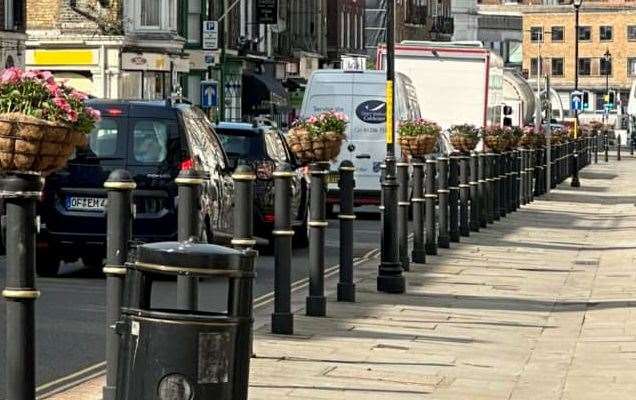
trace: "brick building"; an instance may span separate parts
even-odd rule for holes
[[[395,3],[395,18],[396,22],[395,39],[398,43],[405,40],[417,40],[450,41],[454,31],[454,21],[451,15],[451,0],[404,0]],[[375,59],[378,44],[386,42],[386,12],[387,0],[366,0],[365,21],[365,35],[367,55]]]
[[[636,78],[636,3],[584,3],[580,10],[579,47],[579,89],[587,93],[589,104],[586,114],[601,113],[604,107],[605,95],[608,89],[616,92],[626,105],[631,84]],[[536,75],[550,75],[552,86],[558,93],[566,113],[569,108],[569,96],[574,87],[575,75],[575,15],[572,5],[554,6],[528,9],[523,15],[523,71],[536,86]],[[612,55],[609,63],[603,60],[606,50]]]
[[[25,30],[26,0],[0,0],[0,69],[6,67],[17,66],[22,67],[24,64],[24,57],[25,43],[26,37]]]
[[[68,79],[69,84],[98,97],[109,98],[162,98],[169,94],[172,87],[172,76],[189,71],[189,63],[183,52],[184,39],[178,35],[177,0],[29,0],[27,7],[27,32],[29,36],[26,53],[26,67],[51,70],[60,78]]]

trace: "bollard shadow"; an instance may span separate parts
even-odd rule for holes
[[[560,313],[567,312],[575,312],[586,311],[590,309],[597,310],[601,310],[625,308],[632,308],[636,304],[636,300],[632,301],[621,300],[599,301],[568,301],[540,300],[512,297],[501,297],[451,294],[433,293],[424,294],[412,293],[407,293],[405,298],[417,299],[416,303],[418,307],[426,307],[456,309],[467,309],[501,311],[543,312],[547,311]],[[405,302],[405,306],[412,304]]]
[[[286,356],[279,357],[267,356],[259,356],[257,353],[253,358],[257,359],[279,361],[303,363],[325,363],[351,365],[366,365],[389,366],[416,366],[420,367],[424,366],[435,367],[453,367],[456,365],[451,363],[421,362],[409,362],[387,361],[352,360],[316,358],[300,357]]]
[[[342,387],[328,385],[330,386],[322,386],[314,385],[310,386],[296,385],[270,385],[250,384],[249,386],[253,388],[274,389],[303,390],[315,390],[329,392],[336,392],[341,395],[345,392],[364,392],[381,394],[382,393],[400,395],[398,394],[420,395],[430,394],[433,392],[431,391],[398,390],[369,388],[362,387],[356,388],[350,386]]]
[[[609,188],[605,187],[591,186],[586,186],[584,185],[580,187],[572,187],[568,185],[563,185],[554,190],[557,190],[555,191],[577,192],[589,192],[604,193],[609,191]]]
[[[609,173],[592,171],[581,170],[579,174],[579,178],[594,180],[592,179],[599,180],[612,180],[617,178],[618,174],[613,173]]]
[[[548,198],[549,201],[573,203],[588,204],[614,205],[627,204],[632,204],[636,203],[636,196],[609,196],[581,194],[577,195],[572,192],[567,193],[556,193]]]

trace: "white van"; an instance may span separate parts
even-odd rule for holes
[[[331,110],[345,113],[350,119],[346,134],[347,139],[344,143],[334,169],[344,160],[350,160],[356,168],[355,177],[356,186],[354,200],[356,205],[380,205],[380,169],[386,154],[386,73],[381,71],[346,72],[341,70],[317,70],[310,77],[305,94],[300,115],[302,119],[318,113]],[[414,89],[409,79],[405,75],[397,74],[396,79],[396,121],[419,118],[419,106]],[[329,189],[328,204],[337,204],[337,175],[331,174],[329,181]],[[396,155],[400,156],[400,148],[396,143]]]

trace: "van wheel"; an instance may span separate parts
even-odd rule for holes
[[[43,277],[56,277],[59,272],[61,259],[58,255],[46,250],[41,250],[36,253],[36,272],[38,276]]]

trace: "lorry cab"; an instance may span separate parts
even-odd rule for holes
[[[341,70],[317,70],[310,76],[300,114],[302,119],[318,113],[331,110],[345,113],[350,120],[340,154],[335,165],[345,160],[350,160],[356,168],[355,177],[356,186],[354,200],[356,206],[380,204],[380,170],[386,153],[386,73],[379,71],[363,71],[349,72]],[[399,74],[396,77],[396,121],[419,118],[420,116],[418,100],[410,80],[405,75]],[[330,194],[327,198],[332,205],[338,199],[334,196],[337,189],[337,172],[329,176]],[[396,143],[396,155],[400,155],[400,148]]]

